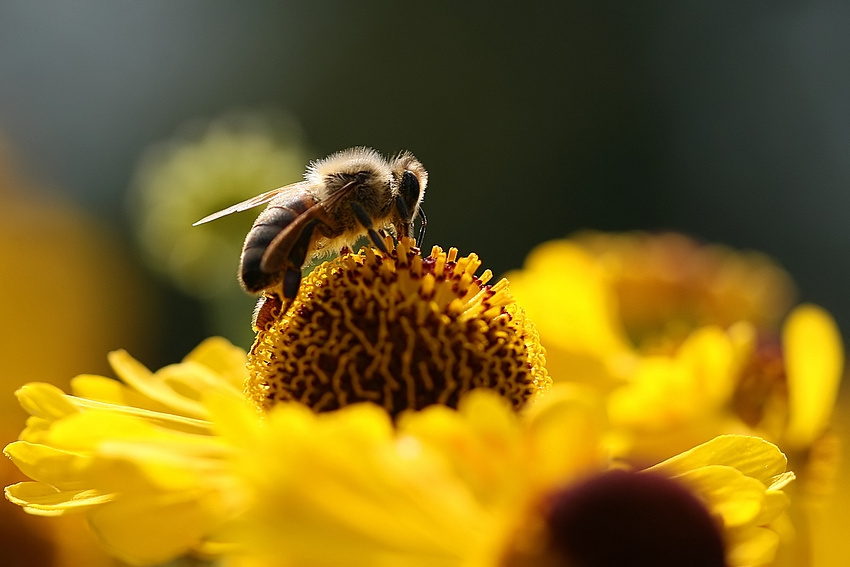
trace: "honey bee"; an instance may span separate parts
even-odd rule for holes
[[[368,147],[354,147],[333,154],[308,166],[303,181],[274,189],[214,213],[196,222],[195,226],[267,203],[266,209],[260,213],[245,239],[240,260],[239,281],[249,293],[258,293],[281,284],[284,300],[294,300],[300,286],[303,266],[307,259],[327,251],[337,251],[352,244],[362,235],[367,235],[378,250],[388,252],[381,235],[387,229],[398,238],[413,236],[414,219],[418,216],[422,221],[418,240],[420,244],[427,223],[420,205],[426,188],[428,175],[422,164],[408,151],[389,159]]]

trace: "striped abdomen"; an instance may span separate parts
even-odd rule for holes
[[[249,292],[259,292],[280,282],[287,270],[298,270],[299,274],[305,259],[315,221],[307,222],[308,210],[317,205],[315,199],[305,188],[298,186],[274,198],[263,212],[257,217],[244,242],[240,263],[240,281]]]

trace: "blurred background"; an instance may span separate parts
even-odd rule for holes
[[[225,241],[190,222],[231,203],[300,178],[307,162],[351,145],[369,145],[387,154],[410,149],[429,168],[426,245],[457,246],[462,253],[476,252],[497,275],[518,267],[534,245],[585,228],[605,230],[667,229],[772,255],[797,279],[801,300],[818,303],[833,313],[849,337],[850,242],[845,229],[850,196],[850,4],[837,0],[749,2],[643,2],[578,0],[556,3],[490,2],[485,9],[453,2],[316,2],[191,0],[41,2],[12,1],[0,4],[0,362],[2,410],[16,432],[22,420],[10,393],[21,383],[36,379],[61,383],[79,372],[108,373],[105,352],[124,347],[151,368],[177,361],[204,337],[219,332],[248,347],[251,300],[242,296],[235,279],[240,241],[256,214],[221,221],[234,236]],[[200,250],[228,250],[216,266],[199,265]],[[254,148],[238,159],[236,148]]]

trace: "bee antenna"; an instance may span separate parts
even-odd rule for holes
[[[420,218],[420,228],[419,233],[417,239],[417,247],[421,247],[424,237],[425,232],[427,225],[427,219],[424,211],[421,206],[417,209],[417,214]]]

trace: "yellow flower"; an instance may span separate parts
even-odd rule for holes
[[[39,380],[66,387],[71,376],[82,369],[102,371],[106,366],[102,353],[120,343],[142,351],[152,344],[150,340],[156,294],[150,292],[147,280],[139,274],[116,231],[65,202],[63,187],[47,189],[31,181],[29,174],[16,166],[13,149],[7,145],[0,131],[0,264],[3,273],[0,287],[0,448],[17,437],[24,415],[11,393],[36,374]],[[61,567],[99,567],[111,564],[111,559],[85,536],[85,526],[75,519],[55,519],[46,523],[27,516],[14,505],[0,506],[0,547],[4,564]],[[23,479],[12,463],[4,458],[0,465],[0,485],[6,485]],[[62,339],[48,341],[44,334],[49,331]],[[38,541],[36,550],[27,541]]]
[[[508,275],[515,297],[535,322],[547,352],[548,369],[556,381],[590,382],[607,395],[610,418],[619,435],[619,452],[637,462],[649,462],[666,457],[722,433],[756,432],[794,451],[809,446],[826,430],[843,368],[841,340],[834,322],[823,309],[806,305],[795,308],[785,321],[780,352],[778,324],[790,309],[794,286],[786,273],[759,253],[734,252],[720,246],[701,245],[681,235],[612,234],[588,233],[570,239],[543,244],[531,253],[523,270]]]
[[[773,525],[781,520],[786,503],[781,488],[794,477],[785,471],[785,457],[772,445],[754,437],[730,436],[717,439],[643,473],[608,472],[602,443],[603,419],[591,396],[579,388],[560,386],[520,416],[492,390],[476,390],[463,397],[457,411],[440,405],[402,415],[395,430],[387,413],[372,404],[359,404],[317,415],[293,404],[277,404],[262,423],[248,411],[227,413],[232,429],[241,431],[239,469],[253,492],[250,511],[245,513],[232,538],[245,543],[246,553],[259,555],[262,564],[495,566],[500,565],[566,565],[583,554],[570,545],[560,548],[587,522],[599,518],[607,501],[603,492],[588,496],[591,484],[603,482],[608,490],[618,485],[625,490],[617,501],[619,517],[642,516],[648,540],[630,551],[634,560],[672,549],[681,554],[701,552],[714,541],[715,564],[768,565],[778,548]],[[633,526],[610,529],[617,519],[606,515],[592,554],[627,542]],[[666,540],[668,525],[653,522],[662,509],[687,528],[692,541]],[[562,511],[575,502],[574,496],[585,497],[581,521],[564,531]],[[652,506],[644,501],[646,494],[667,494],[677,490],[676,502]],[[642,481],[623,483],[621,476],[650,475],[649,485]],[[698,564],[698,559],[682,554],[676,564]],[[679,500],[689,504],[682,513]],[[702,520],[692,523],[695,514]]]
[[[457,409],[436,405],[417,412],[407,410],[396,419],[378,405],[361,403],[318,414],[297,403],[282,402],[260,414],[237,394],[246,354],[219,339],[210,339],[179,364],[151,373],[121,351],[110,358],[124,384],[86,375],[74,381],[75,396],[66,396],[52,386],[32,384],[19,397],[32,416],[20,440],[5,451],[34,481],[7,487],[7,498],[36,514],[86,513],[97,534],[114,554],[137,565],[163,562],[190,551],[217,554],[254,565],[536,565],[568,564],[577,548],[561,546],[572,532],[563,532],[564,506],[573,505],[575,493],[593,518],[600,502],[591,487],[598,482],[625,490],[621,511],[641,511],[642,495],[677,493],[675,506],[660,506],[677,518],[680,499],[708,520],[691,523],[692,512],[680,518],[700,542],[720,541],[712,549],[732,565],[761,565],[743,559],[773,557],[776,541],[769,536],[786,505],[780,488],[790,479],[782,453],[765,441],[741,436],[722,437],[642,473],[609,473],[604,418],[597,396],[584,387],[561,385],[517,414],[509,400],[485,387],[462,396]],[[637,553],[654,553],[671,547],[662,524],[647,523],[653,537]],[[680,554],[705,549],[686,543],[673,548]],[[649,486],[633,480],[633,475],[652,475]],[[625,532],[608,534],[615,543]],[[617,480],[620,474],[630,475],[626,484]]]
[[[544,243],[529,254],[523,269],[507,275],[516,296],[535,322],[550,353],[549,361],[552,374],[578,374],[588,366],[579,362],[585,358],[594,359],[592,367],[605,374],[617,374],[619,358],[625,356],[673,353],[692,332],[710,324],[725,328],[746,320],[758,329],[772,328],[790,308],[794,287],[788,275],[764,256],[755,252],[737,253],[717,245],[701,245],[681,235],[583,233],[569,239]]]
[[[664,349],[678,338],[684,338],[692,330],[711,324],[727,327],[739,321],[748,321],[759,329],[773,328],[790,309],[795,291],[790,276],[765,255],[752,251],[735,251],[720,245],[699,243],[682,234],[672,233],[649,234],[643,233],[614,234],[588,231],[577,235],[571,240],[601,265],[610,278],[610,283],[617,298],[618,318],[632,343],[645,352]]]
[[[612,380],[613,370],[605,367],[630,356],[630,347],[625,332],[619,327],[616,296],[609,283],[610,277],[594,258],[575,244],[568,241],[554,241],[540,245],[528,256],[523,270],[507,274],[514,295],[535,323],[547,352],[547,368],[555,380],[570,379],[588,379],[600,382]]]
[[[302,283],[295,301],[281,310],[280,291],[267,293],[257,315],[258,336],[250,354],[251,378],[246,387],[247,394],[263,410],[280,401],[297,400],[320,412],[362,401],[372,401],[395,415],[406,409],[419,409],[435,403],[456,406],[461,395],[476,387],[494,388],[519,408],[533,395],[549,388],[551,382],[545,368],[545,358],[534,327],[515,305],[505,279],[489,287],[490,271],[474,276],[481,264],[476,255],[458,257],[457,250],[434,248],[429,256],[422,258],[410,239],[404,239],[396,246],[387,238],[388,255],[378,255],[369,247],[356,254],[347,253],[316,268]]]
[[[489,287],[490,271],[476,277],[478,258],[436,248],[423,259],[408,238],[380,257],[371,248],[327,263],[306,278],[292,304],[283,305],[274,289],[266,294],[255,319],[258,337],[249,355],[220,339],[209,339],[180,363],[152,373],[120,350],[109,359],[123,383],[96,376],[76,377],[70,397],[51,385],[29,384],[18,395],[31,417],[21,437],[4,451],[32,481],[7,487],[7,498],[34,514],[53,515],[82,511],[110,552],[133,564],[155,564],[192,552],[257,566],[412,565],[478,566],[606,564],[608,550],[623,550],[655,564],[768,565],[777,552],[787,503],[782,488],[791,480],[784,455],[772,444],[747,436],[723,436],[643,471],[610,459],[623,440],[609,434],[606,416],[618,391],[642,383],[637,377],[667,372],[667,394],[679,397],[690,417],[720,404],[734,388],[727,375],[740,366],[747,334],[702,327],[680,344],[675,362],[642,356],[622,336],[608,335],[618,354],[597,366],[609,374],[614,392],[567,382],[552,389],[535,329],[514,302],[504,280]],[[681,377],[696,373],[702,381],[698,393],[680,387]],[[619,523],[593,532],[604,539],[585,538],[586,528],[615,517]],[[625,397],[616,419],[638,414]],[[608,306],[604,291],[585,313]]]
[[[48,384],[30,383],[17,392],[20,402],[31,415],[19,440],[6,446],[5,453],[32,481],[6,487],[7,498],[34,514],[51,516],[74,512],[86,512],[93,529],[111,552],[132,563],[154,564],[203,546],[214,529],[227,518],[233,499],[232,483],[224,465],[228,446],[213,434],[209,411],[201,399],[213,393],[241,403],[240,388],[246,376],[244,352],[221,339],[209,339],[187,356],[183,362],[152,373],[121,350],[111,353],[110,362],[124,384],[101,376],[82,375],[72,380],[73,397]]]
[[[441,405],[402,414],[395,429],[388,413],[373,404],[356,404],[334,412],[315,414],[297,405],[282,403],[271,409],[260,428],[255,415],[228,413],[229,419],[243,422],[232,428],[251,432],[240,436],[241,454],[239,466],[255,495],[252,512],[245,514],[238,539],[273,565],[278,563],[327,565],[496,565],[511,533],[519,528],[537,493],[603,466],[598,440],[601,430],[600,413],[578,395],[566,393],[547,397],[549,406],[535,409],[526,428],[508,403],[492,390],[479,389],[462,398],[458,411]],[[557,439],[567,452],[553,452],[550,443]]]

